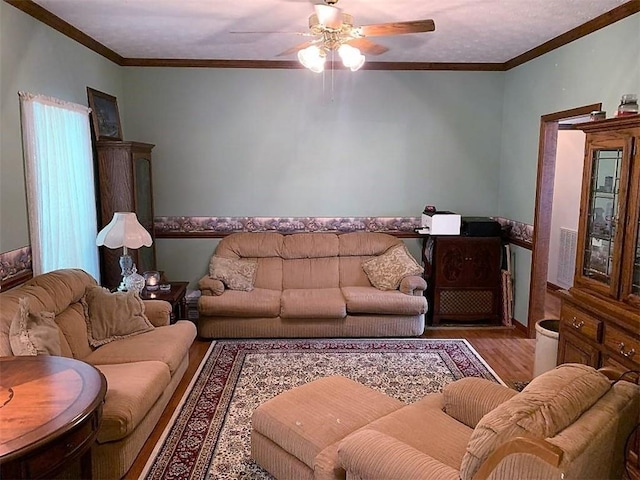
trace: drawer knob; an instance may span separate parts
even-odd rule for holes
[[[584,325],[584,321],[580,321],[578,322],[576,317],[574,316],[573,318],[572,325],[575,329],[579,329],[583,327]]]
[[[625,357],[626,358],[631,358],[636,353],[634,348],[632,348],[628,351],[626,352],[624,351],[625,347],[625,345],[622,341],[618,346],[619,350],[619,353]]]

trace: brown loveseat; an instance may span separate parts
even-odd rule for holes
[[[640,387],[627,381],[610,381],[610,372],[598,371],[586,365],[565,364],[536,377],[521,393],[481,378],[464,378],[445,386],[442,393],[430,394],[416,402],[408,405],[344,377],[326,377],[282,393],[258,407],[252,416],[251,457],[279,480],[375,480],[479,480],[550,479],[597,480],[622,478],[625,444],[637,421],[640,408]]]
[[[107,391],[103,408],[103,417],[96,444],[92,450],[93,478],[112,479],[120,478],[128,471],[157,422],[188,366],[188,352],[196,334],[195,326],[190,321],[181,321],[169,326],[171,307],[166,301],[144,301],[145,315],[155,327],[144,333],[112,341],[96,348],[90,346],[82,301],[87,289],[96,285],[96,281],[84,271],[75,269],[64,269],[38,276],[18,287],[0,294],[0,356],[9,356],[13,354],[9,336],[10,326],[20,307],[21,299],[27,299],[30,313],[52,312],[55,316],[62,356],[75,358],[93,365],[105,375],[107,382]]]
[[[422,268],[408,253],[401,240],[388,234],[359,232],[346,234],[314,233],[283,235],[276,233],[242,233],[229,235],[220,241],[211,260],[210,273],[199,281],[200,288],[198,334],[206,338],[261,337],[301,337],[416,336],[423,333],[427,303],[423,293],[427,284],[420,275]],[[370,278],[374,278],[381,288],[373,287]],[[221,273],[215,269],[221,265],[225,267]],[[239,279],[228,273],[234,269]]]

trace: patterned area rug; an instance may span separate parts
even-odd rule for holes
[[[215,342],[209,350],[191,384],[146,466],[142,478],[153,479],[245,479],[265,480],[273,478],[250,460],[250,421],[253,410],[263,402],[286,390],[324,376],[343,375],[408,403],[418,400],[428,393],[440,391],[445,384],[466,376],[476,376],[503,383],[466,340],[397,339],[296,340],[236,340]]]

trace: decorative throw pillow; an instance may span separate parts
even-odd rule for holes
[[[257,267],[257,260],[253,259],[230,259],[214,255],[211,259],[209,269],[209,276],[213,279],[222,281],[230,290],[252,291],[254,287],[254,283]]]
[[[364,261],[362,266],[369,280],[373,286],[381,290],[394,290],[398,288],[401,281],[404,277],[411,275],[418,275],[422,274],[424,270],[408,252],[405,245],[401,244],[389,249],[383,254]]]
[[[10,327],[9,336],[12,353],[17,356],[54,355],[61,355],[60,335],[59,330],[55,321],[55,313],[43,311],[36,313],[29,312],[29,302],[28,298],[20,298],[18,310],[12,320]]]
[[[154,329],[153,324],[147,319],[143,302],[135,291],[111,293],[108,289],[98,286],[91,286],[86,289],[85,296],[80,300],[83,306],[85,319],[87,326],[89,342],[92,347],[97,347],[113,341],[146,332]]]

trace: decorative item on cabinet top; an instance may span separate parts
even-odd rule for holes
[[[87,87],[88,104],[91,109],[91,119],[96,140],[122,140],[123,136],[120,122],[118,106],[116,97],[91,88]]]

